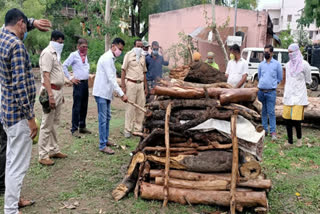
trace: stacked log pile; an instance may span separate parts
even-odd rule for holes
[[[261,170],[259,161],[262,155],[264,136],[263,130],[253,122],[260,118],[253,105],[257,95],[257,88],[232,89],[227,83],[201,84],[189,83],[179,80],[168,82],[162,80],[161,85],[155,87],[153,93],[158,97],[153,101],[147,104],[147,111],[145,115],[144,130],[141,140],[133,154],[125,177],[112,194],[115,200],[119,200],[133,190],[136,198],[140,197],[144,199],[157,200],[162,200],[165,207],[169,201],[184,204],[203,204],[229,206],[233,214],[236,210],[241,211],[246,207],[252,207],[259,211],[267,212],[268,206],[266,193],[271,187],[271,181],[265,177]],[[237,137],[237,122],[241,117],[254,127],[254,131],[261,134],[261,138],[256,142],[250,141]],[[196,129],[210,119],[218,120],[229,124],[229,133],[217,129],[202,130]]]

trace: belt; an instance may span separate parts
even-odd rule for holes
[[[80,82],[88,82],[88,79],[84,80],[80,80]]]
[[[54,85],[56,84],[51,84],[51,89],[56,90],[61,90],[62,87],[60,86]],[[43,85],[44,87],[44,84]]]
[[[132,80],[127,78],[127,80],[134,83],[139,84],[143,82],[142,80]]]
[[[269,92],[277,90],[275,89],[258,89],[261,91],[266,93]]]

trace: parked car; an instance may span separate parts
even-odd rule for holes
[[[264,49],[262,48],[244,48],[242,51],[242,58],[243,58],[248,61],[249,71],[248,77],[247,80],[249,80],[253,81],[258,80],[258,67],[260,62],[264,60]],[[289,60],[288,50],[286,49],[279,49],[275,48],[273,54],[273,58],[275,59],[281,63],[282,67],[285,67],[285,65]],[[310,86],[310,90],[316,91],[318,88],[320,76],[319,70],[317,67],[311,66],[310,65],[311,68],[312,82]]]

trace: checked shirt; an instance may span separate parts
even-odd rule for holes
[[[28,52],[27,52],[23,43],[19,38],[5,28],[0,29],[0,73],[1,95],[1,121],[5,126],[9,127],[24,119],[28,120],[34,117],[34,106],[36,94],[36,88],[30,60]]]

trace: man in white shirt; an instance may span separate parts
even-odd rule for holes
[[[228,78],[227,82],[235,88],[240,88],[244,87],[244,84],[246,81],[248,73],[248,65],[247,61],[242,58],[241,59],[240,51],[240,47],[236,44],[230,48],[230,60],[228,63],[226,73],[226,77]]]
[[[89,74],[90,66],[88,60],[87,54],[88,48],[88,43],[86,39],[80,38],[77,46],[78,50],[70,54],[63,64],[63,70],[65,75],[73,84],[73,97],[72,120],[72,125],[71,132],[73,136],[80,138],[79,133],[86,134],[92,134],[86,127],[86,120],[88,105],[89,90],[88,83]],[[74,76],[70,77],[68,70],[68,66],[72,66]]]
[[[111,101],[113,97],[113,92],[116,92],[121,98],[123,102],[127,102],[128,98],[127,97],[118,85],[116,75],[116,70],[114,62],[116,58],[120,56],[125,45],[125,42],[119,38],[115,38],[112,43],[111,49],[105,53],[99,58],[97,66],[97,70],[93,90],[93,95],[97,103],[98,110],[99,130],[99,140],[100,144],[99,146],[99,150],[107,154],[114,154],[114,151],[109,147],[113,145],[108,139],[109,135],[109,124],[111,117]]]

